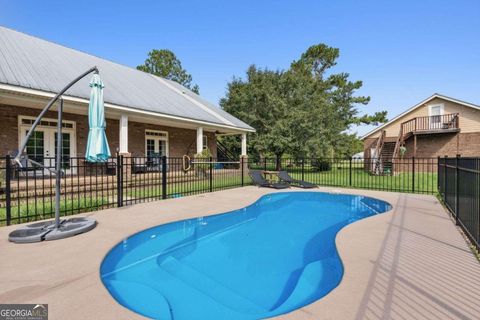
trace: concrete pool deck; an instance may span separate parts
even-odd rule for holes
[[[463,238],[438,200],[432,196],[373,191],[329,188],[319,188],[318,191],[331,191],[371,196],[390,202],[394,208],[389,212],[362,220],[343,228],[336,237],[337,246],[345,268],[343,280],[330,294],[312,304],[277,318],[285,319],[480,319],[480,264],[472,254]],[[49,303],[49,319],[144,319],[118,304],[104,287],[99,278],[99,266],[107,251],[127,236],[149,227],[172,221],[224,212],[243,207],[257,200],[259,196],[276,191],[251,187],[245,187],[195,196],[153,202],[83,214],[96,218],[99,223],[95,229],[85,234],[62,240],[32,244],[14,244],[7,242],[8,235],[16,226],[0,227],[0,303]]]

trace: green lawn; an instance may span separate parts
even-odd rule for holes
[[[323,186],[358,188],[404,192],[426,193],[437,194],[437,173],[425,172],[416,172],[414,178],[412,173],[400,173],[396,175],[375,176],[365,171],[361,165],[354,166],[350,175],[349,164],[342,162],[335,165],[331,170],[318,172],[312,171],[310,167],[305,169],[303,175],[304,180]],[[23,203],[18,206],[13,200],[13,206],[11,210],[12,224],[50,218],[54,216],[54,203],[52,198],[37,198],[36,202]],[[87,196],[76,199],[62,199],[61,206],[61,211],[70,214],[86,212],[116,206],[116,193],[106,197],[97,197]],[[167,187],[168,198],[202,193],[210,191],[210,180],[206,177],[195,181],[174,183],[170,181]],[[157,182],[151,186],[132,186],[124,189],[124,199],[127,204],[151,200],[162,199],[161,183]],[[212,181],[212,191],[238,187],[242,185],[240,173],[236,175],[219,173]],[[291,176],[298,179],[302,179],[302,173],[301,168],[287,168]],[[5,225],[6,212],[6,208],[0,208],[0,225]],[[250,179],[247,175],[244,179],[244,185],[252,184]],[[275,170],[273,166],[266,169]]]
[[[304,174],[304,179],[313,183],[324,186],[333,186],[382,190],[402,192],[425,193],[429,193],[433,194],[437,192],[437,173],[424,172],[420,173],[416,172],[415,177],[410,173],[400,173],[393,176],[388,175],[382,176],[376,176],[364,171],[363,169],[352,169],[351,177],[348,169],[334,169],[330,171],[318,172],[308,172]],[[302,176],[301,172],[292,172],[291,175],[300,180]]]
[[[54,217],[55,208],[54,199],[46,198],[44,199],[40,198],[35,202],[23,203],[19,205],[13,203],[11,209],[12,224],[22,223],[27,222],[51,218]],[[106,208],[113,205],[110,203],[114,202],[105,197],[82,197],[79,199],[62,199],[60,209],[62,213],[68,213],[68,215],[86,212],[94,211],[101,208]],[[0,210],[0,226],[5,225],[6,223],[6,208],[2,207]]]
[[[332,186],[394,191],[401,192],[426,193],[433,194],[437,194],[437,172],[415,172],[414,176],[411,172],[404,172],[393,175],[373,175],[369,172],[364,170],[363,163],[354,163],[352,166],[352,171],[350,176],[349,160],[333,163],[330,170],[318,172],[306,165],[304,169],[303,179],[321,186]],[[300,164],[286,168],[292,177],[302,180],[302,170]],[[266,168],[268,170],[275,170],[274,163],[269,163]],[[266,166],[258,165],[252,169],[264,170]]]
[[[210,182],[208,178],[204,178],[196,181],[191,181],[187,182],[175,183],[174,182],[167,184],[167,193],[168,197],[177,197],[200,193],[209,192],[210,188]],[[160,199],[162,195],[161,185],[157,185],[144,188],[140,187],[136,187],[126,188],[124,195],[132,199],[151,198]],[[215,177],[212,181],[212,191],[215,191],[230,188],[241,187],[242,183],[240,172],[237,176],[227,176]],[[244,179],[244,185],[252,184],[250,179],[247,175]]]

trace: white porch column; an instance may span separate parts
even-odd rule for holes
[[[199,127],[197,128],[196,137],[196,153],[198,154],[202,152],[203,150],[203,127]]]
[[[241,136],[241,156],[247,156],[247,137],[246,133],[243,133]]]
[[[119,153],[128,153],[128,116],[124,114],[122,114],[120,119],[119,146]]]

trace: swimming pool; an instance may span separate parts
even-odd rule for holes
[[[365,196],[314,192],[280,192],[263,196],[250,206],[223,214],[180,221],[158,226],[139,232],[117,244],[105,257],[100,269],[101,279],[112,296],[122,305],[144,316],[160,319],[256,319],[270,317],[291,311],[320,299],[340,283],[343,273],[343,267],[335,246],[335,236],[341,228],[360,219],[387,211],[392,207],[386,202]]]

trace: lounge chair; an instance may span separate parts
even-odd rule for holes
[[[250,176],[254,184],[261,187],[268,187],[278,189],[283,189],[288,188],[291,186],[289,184],[281,183],[272,183],[267,180],[263,177],[262,172],[257,170],[255,170],[249,172],[249,176]]]
[[[287,183],[292,184],[299,187],[304,188],[316,188],[317,186],[311,183],[301,180],[295,179],[290,176],[287,171],[279,171],[278,176],[280,179],[280,181],[283,181]]]

